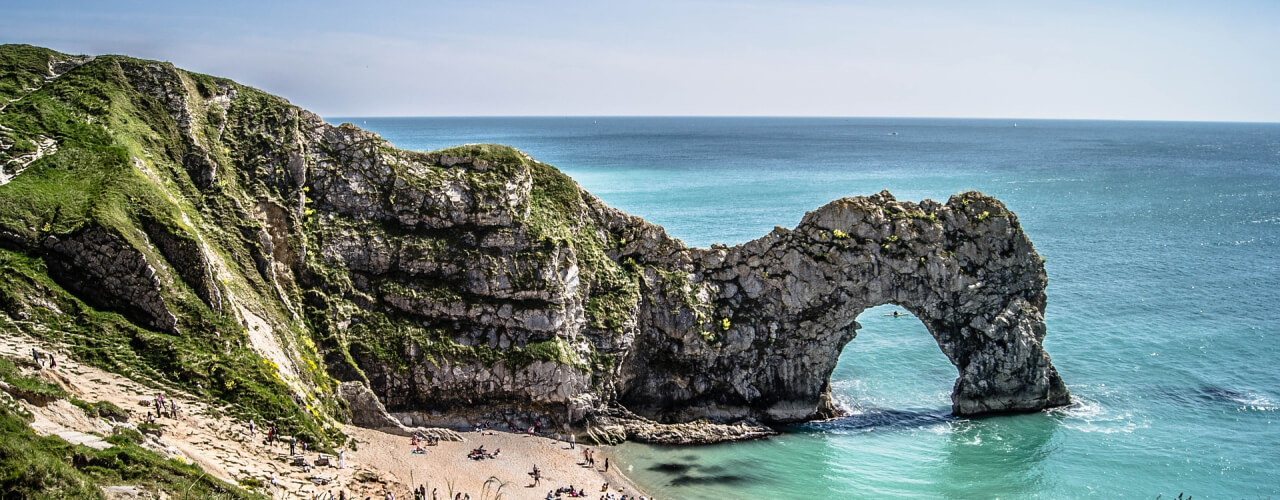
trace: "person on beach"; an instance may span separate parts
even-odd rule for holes
[[[610,464],[609,459],[607,456],[604,462],[604,472],[608,472]]]

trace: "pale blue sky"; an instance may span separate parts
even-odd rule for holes
[[[0,0],[0,43],[31,43],[73,53],[118,53],[169,61],[191,70],[225,76],[285,97],[327,116],[428,115],[705,115],[963,117],[1280,121],[1280,1],[1037,2],[815,1],[773,2],[760,1],[530,2],[513,1],[323,2],[31,1]]]

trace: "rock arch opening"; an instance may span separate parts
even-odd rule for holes
[[[845,345],[829,378],[829,385],[832,403],[840,415],[873,418],[882,414],[914,414],[945,415],[951,412],[951,393],[959,372],[941,350],[923,323],[899,305],[887,304],[867,309],[857,316],[857,337]]]

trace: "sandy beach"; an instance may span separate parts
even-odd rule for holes
[[[487,433],[465,432],[463,442],[441,441],[438,446],[425,446],[426,454],[414,454],[410,439],[374,430],[348,427],[346,432],[357,441],[358,450],[347,455],[354,461],[388,474],[400,485],[425,485],[428,493],[435,489],[443,500],[460,492],[470,494],[473,499],[499,497],[513,499],[544,499],[549,491],[568,486],[587,492],[586,498],[600,498],[603,494],[602,485],[607,482],[615,496],[636,496],[640,492],[612,466],[608,472],[604,472],[604,462],[608,454],[607,447],[577,445],[571,449],[568,443],[544,437],[496,431]],[[501,450],[494,459],[471,460],[466,456],[471,450],[481,446],[490,452]],[[584,462],[583,449],[593,450],[596,460],[595,467],[587,467]],[[542,472],[542,479],[536,487],[530,474],[535,464]],[[398,499],[408,492],[407,488],[401,491],[393,491]]]

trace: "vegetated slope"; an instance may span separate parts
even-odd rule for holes
[[[431,153],[400,151],[375,135],[349,126],[335,127],[286,101],[224,79],[182,71],[169,64],[120,56],[74,57],[35,47],[11,45],[0,48],[0,128],[0,323],[34,336],[74,345],[77,355],[118,373],[177,386],[229,405],[230,411],[277,423],[311,441],[332,438],[333,417],[340,416],[331,376],[368,382],[393,410],[453,411],[471,407],[520,409],[523,418],[545,411],[562,415],[570,400],[601,388],[602,374],[614,370],[612,355],[634,335],[639,283],[635,261],[625,268],[607,254],[623,237],[596,221],[617,219],[619,231],[661,231],[605,208],[563,174],[508,147],[475,144]]]
[[[258,180],[233,174],[212,178],[218,166],[231,163],[229,143],[217,137],[230,131],[231,92],[243,95],[233,106],[246,109],[260,102],[288,107],[284,102],[224,80],[183,72],[169,65],[116,56],[74,58],[38,47],[6,45],[0,48],[0,92],[8,103],[0,114],[0,160],[6,175],[0,198],[0,326],[75,346],[76,355],[116,372],[179,387],[232,405],[233,411],[273,421],[314,440],[325,439],[334,399],[325,396],[333,388],[307,336],[304,321],[291,308],[272,276],[261,274],[256,266],[263,253],[259,235],[263,229],[250,212],[254,190],[266,193]],[[33,162],[23,144],[52,144]]]
[[[0,326],[75,346],[77,356],[131,377],[173,384],[318,443],[335,440],[336,380],[365,382],[397,417],[410,424],[456,425],[475,420],[595,426],[607,440],[644,434],[675,442],[761,435],[759,430],[710,430],[692,440],[652,426],[633,413],[668,423],[710,418],[720,423],[797,421],[832,414],[827,382],[843,345],[856,335],[856,314],[879,303],[899,303],[920,316],[959,371],[952,407],[959,413],[1026,411],[1067,403],[1069,396],[1043,348],[1044,266],[1012,213],[996,199],[966,192],[946,202],[899,202],[887,193],[837,200],[808,214],[795,230],[780,229],[742,246],[692,250],[651,224],[608,208],[554,168],[504,145],[469,145],[432,152],[399,151],[376,135],[347,124],[335,127],[277,97],[222,79],[182,71],[168,64],[119,56],[80,58],[22,45],[0,49],[0,95],[8,102],[0,121]]]

